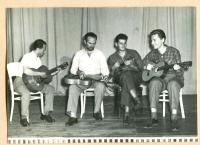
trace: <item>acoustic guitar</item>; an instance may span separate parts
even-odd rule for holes
[[[125,64],[124,62],[128,61],[134,58],[134,56],[130,56],[126,59],[124,60],[120,60],[117,62],[121,65],[113,71],[115,72],[113,73],[120,73],[124,70]]]
[[[63,64],[56,67],[50,70],[49,71],[47,67],[43,65],[41,66],[37,69],[30,68],[33,70],[41,72],[46,72],[46,77],[36,76],[31,76],[24,73],[23,72],[22,79],[27,88],[32,92],[37,92],[42,90],[44,86],[44,84],[50,83],[52,80],[52,76],[50,75],[58,70],[58,68],[63,69],[65,69],[68,65],[68,63],[67,62],[63,63]]]
[[[155,77],[159,77],[163,79],[167,74],[168,70],[171,68],[173,68],[174,64],[170,65],[168,65],[168,64],[164,62],[160,62],[156,64],[152,62],[150,63],[156,66],[151,70],[150,71],[148,70],[144,70],[142,74],[142,77],[143,81],[148,81],[154,77],[157,76]],[[188,67],[192,66],[192,61],[186,61],[188,62],[177,63],[179,66],[185,69],[186,68],[190,68]],[[154,71],[157,69],[157,72]]]

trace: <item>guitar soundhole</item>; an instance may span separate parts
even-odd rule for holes
[[[39,84],[41,84],[43,79],[41,78],[43,77],[37,76],[36,78],[36,82]]]
[[[148,77],[150,73],[150,72],[148,69],[147,74]]]

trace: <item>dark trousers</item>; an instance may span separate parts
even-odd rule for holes
[[[123,71],[123,72],[116,75],[114,75],[114,81],[113,79],[114,83],[115,83],[121,86],[122,88],[121,95],[121,99],[120,103],[123,105],[131,107],[131,101],[133,97],[131,96],[130,92],[131,90],[135,90],[136,91],[140,86],[142,81],[141,74],[140,72],[136,72],[132,70],[125,70],[127,71]]]

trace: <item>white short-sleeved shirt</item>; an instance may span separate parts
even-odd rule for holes
[[[94,49],[90,57],[88,55],[85,49],[82,49],[75,54],[72,65],[71,70],[70,70],[72,74],[76,74],[78,69],[84,72],[85,74],[90,75],[101,74],[105,76],[105,75],[109,75],[109,70],[107,64],[106,59],[103,53],[98,49]]]
[[[40,67],[42,65],[40,57],[37,57],[33,51],[32,52],[25,54],[22,59],[18,68],[17,73],[16,71],[16,76],[18,76],[22,77],[23,71],[23,66],[26,65],[30,68],[32,68],[36,69]]]

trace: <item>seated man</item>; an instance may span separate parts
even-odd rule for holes
[[[102,74],[102,80],[107,81],[109,73],[108,67],[106,61],[106,59],[104,55],[100,50],[95,48],[96,43],[97,39],[97,35],[91,32],[87,33],[84,37],[84,41],[85,47],[81,50],[76,53],[73,59],[71,70],[70,70],[72,74],[77,75],[79,75],[80,79],[84,79],[84,77],[93,76],[101,76]],[[95,104],[94,107],[94,115],[93,115],[96,120],[102,120],[101,114],[100,111],[100,107],[104,96],[105,90],[106,89],[105,82],[97,81],[93,81],[92,86],[76,85],[70,85],[69,90],[69,95],[67,107],[67,113],[70,117],[67,122],[65,126],[72,126],[73,124],[78,122],[77,116],[76,116],[78,104],[79,97],[82,91],[90,87],[93,87],[94,89]]]
[[[22,79],[22,74],[24,73],[31,76],[40,76],[45,77],[47,73],[38,71],[31,69],[32,68],[36,69],[39,68],[42,64],[41,65],[41,60],[40,58],[45,54],[46,46],[46,42],[40,39],[37,39],[33,44],[33,51],[24,55],[21,61],[17,71],[16,74],[16,78],[14,82],[14,89],[17,93],[21,95],[21,118],[20,122],[23,127],[26,127],[30,125],[27,121],[28,112],[30,101],[30,97],[31,97],[29,89],[27,88]],[[44,114],[41,114],[40,120],[45,120],[48,122],[55,122],[55,119],[52,119],[49,113],[51,112],[49,111],[53,111],[53,104],[54,94],[55,90],[53,86],[46,84],[44,84],[44,88],[40,91],[43,93],[45,93],[45,101]],[[57,72],[58,74],[59,69],[58,71],[54,73],[54,76]]]
[[[141,73],[142,69],[142,61],[140,56],[136,50],[133,50],[126,48],[127,44],[127,41],[128,37],[124,34],[120,34],[116,36],[115,41],[115,45],[117,49],[117,51],[109,57],[108,61],[108,65],[110,70],[110,76],[113,77],[113,82],[121,86],[122,87],[121,100],[121,104],[125,106],[125,115],[123,120],[123,124],[125,125],[129,125],[130,124],[129,117],[129,107],[131,107],[131,101],[132,97],[134,99],[136,104],[135,103],[134,109],[136,110],[141,108],[142,107],[142,103],[140,99],[138,97],[136,91],[140,85],[142,81]]]
[[[149,97],[151,112],[151,118],[144,127],[145,128],[151,128],[154,126],[158,125],[157,115],[157,111],[159,99],[159,95],[163,90],[167,89],[169,94],[169,101],[171,112],[171,127],[172,131],[178,131],[180,130],[179,125],[177,119],[177,112],[179,104],[179,94],[180,90],[184,85],[184,77],[183,79],[184,70],[177,63],[181,63],[181,57],[179,52],[180,51],[175,48],[168,46],[165,44],[166,36],[163,30],[157,29],[158,30],[153,30],[150,34],[151,45],[152,45],[154,49],[147,54],[143,61],[144,65],[144,69],[151,71],[156,66],[154,65],[162,61],[167,63],[169,65],[174,64],[172,69],[169,69],[166,76],[162,79],[158,77],[153,77],[150,82],[149,85]],[[152,64],[152,62],[155,63],[155,64]]]

